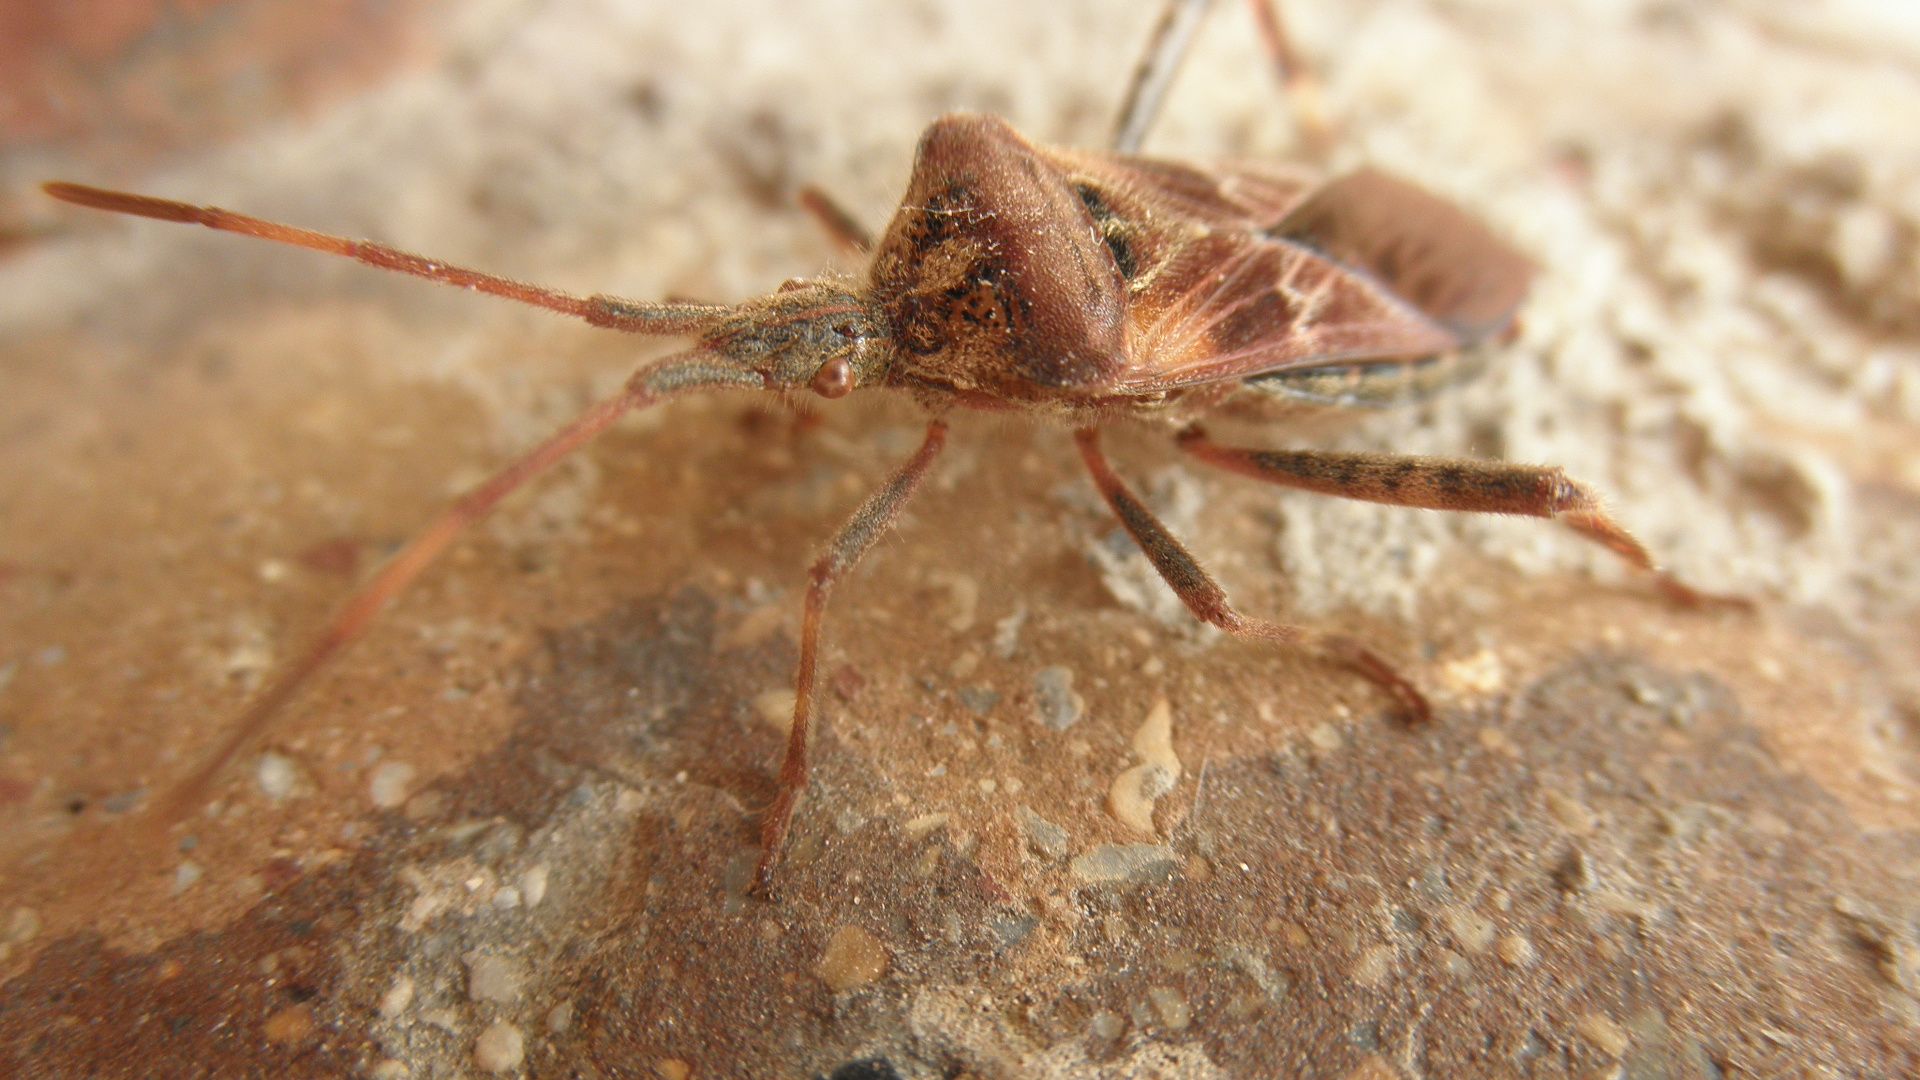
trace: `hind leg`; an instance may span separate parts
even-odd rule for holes
[[[1338,132],[1327,115],[1320,80],[1294,49],[1278,10],[1278,0],[1248,0],[1262,39],[1262,45],[1287,96],[1303,141],[1312,157],[1323,157],[1332,147]]]
[[[1222,588],[1112,470],[1100,448],[1097,429],[1081,429],[1075,437],[1092,480],[1115,515],[1167,583],[1197,618],[1237,636],[1276,641],[1308,648],[1353,669],[1395,697],[1410,722],[1421,723],[1431,719],[1431,707],[1417,689],[1376,654],[1352,639],[1245,616],[1234,608]]]
[[[1489,461],[1315,451],[1268,451],[1219,446],[1196,427],[1180,433],[1180,446],[1203,461],[1268,483],[1382,504],[1439,510],[1532,516],[1555,520],[1652,575],[1657,586],[1674,601],[1689,606],[1717,603],[1744,606],[1744,601],[1700,593],[1657,566],[1646,548],[1604,510],[1596,493],[1558,468]]]

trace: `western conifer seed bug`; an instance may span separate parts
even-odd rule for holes
[[[1072,428],[1081,459],[1107,506],[1194,615],[1229,633],[1305,647],[1353,669],[1388,692],[1411,720],[1428,718],[1426,699],[1387,662],[1353,639],[1246,616],[1107,463],[1100,430],[1121,419],[1171,426],[1178,446],[1198,460],[1277,485],[1400,506],[1555,518],[1651,574],[1667,596],[1690,605],[1704,598],[1655,566],[1646,549],[1602,510],[1594,493],[1555,468],[1389,455],[1239,448],[1214,443],[1197,422],[1208,414],[1380,406],[1423,395],[1467,371],[1464,355],[1509,335],[1532,265],[1468,214],[1409,183],[1368,168],[1323,182],[1306,169],[1245,162],[1203,167],[1138,155],[1138,148],[1208,0],[1171,0],[1133,77],[1109,150],[1084,152],[1034,145],[997,117],[954,113],[935,120],[921,138],[907,193],[878,242],[815,191],[803,199],[844,246],[870,255],[865,276],[793,280],[771,295],[730,305],[576,296],[353,240],[210,208],[61,182],[45,185],[48,195],[82,206],[229,231],[308,248],[552,310],[614,331],[691,339],[692,347],[639,369],[621,388],[451,505],[344,602],[306,651],[259,692],[203,764],[149,811],[163,827],[203,803],[222,770],[258,743],[282,705],[463,532],[509,495],[631,412],[702,390],[753,389],[837,399],[864,388],[901,391],[930,414],[921,448],[860,506],[811,567],[804,604],[793,717],[775,799],[763,818],[755,892],[768,894],[807,772],[824,613],[833,587],[894,523],[941,453],[954,409],[1018,412]],[[1312,80],[1292,56],[1271,0],[1248,0],[1263,42],[1286,84],[1310,143],[1327,138]]]

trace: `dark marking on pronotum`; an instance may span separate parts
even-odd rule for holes
[[[1089,212],[1124,281],[1131,283],[1139,273],[1138,261],[1133,247],[1126,235],[1126,223],[1117,217],[1096,187],[1084,182],[1074,184],[1075,193]]]

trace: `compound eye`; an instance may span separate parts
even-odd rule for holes
[[[810,383],[810,389],[823,398],[834,399],[846,396],[855,388],[855,377],[851,366],[844,358],[835,357],[828,360],[817,370]]]

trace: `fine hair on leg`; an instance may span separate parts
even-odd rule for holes
[[[872,493],[836,535],[810,570],[802,623],[798,669],[795,682],[795,709],[773,804],[762,819],[761,834],[762,852],[751,890],[758,896],[771,897],[773,879],[799,798],[806,785],[809,769],[808,749],[816,692],[820,637],[825,609],[833,585],[856,565],[877,540],[891,529],[899,514],[919,486],[946,442],[947,423],[937,418],[929,424],[921,447],[880,489]]]
[[[1198,427],[1189,427],[1178,436],[1179,446],[1202,461],[1251,478],[1286,487],[1389,505],[1436,510],[1530,516],[1556,520],[1652,576],[1658,588],[1671,599],[1689,607],[1713,602],[1740,606],[1743,601],[1700,593],[1657,566],[1647,548],[1605,511],[1598,496],[1589,487],[1568,477],[1562,468],[1466,459],[1447,459],[1380,454],[1246,449],[1217,445]]]

